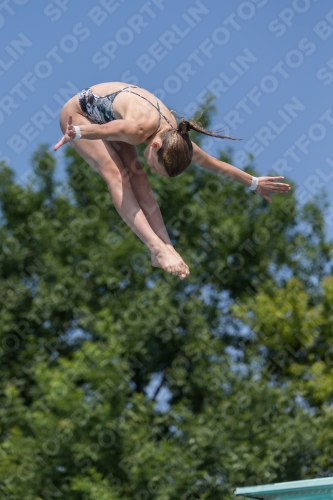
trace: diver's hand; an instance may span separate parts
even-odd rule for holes
[[[255,191],[257,193],[267,200],[268,202],[272,203],[272,199],[267,195],[272,194],[280,194],[287,193],[291,189],[289,184],[287,184],[280,182],[274,182],[285,178],[278,175],[278,177],[258,177],[259,182],[257,187]]]
[[[66,130],[64,135],[60,141],[54,146],[54,151],[58,150],[60,147],[74,139],[76,135],[76,132],[72,123],[72,116],[70,115],[67,123],[66,124]]]

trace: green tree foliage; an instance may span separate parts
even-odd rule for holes
[[[322,202],[317,199],[300,209],[293,194],[276,198],[271,206],[247,189],[192,166],[178,179],[152,178],[152,183],[173,242],[192,270],[189,279],[183,281],[152,267],[145,247],[118,217],[103,181],[69,146],[66,153],[68,178],[62,183],[54,181],[55,158],[44,145],[33,156],[34,178],[25,187],[16,182],[12,171],[4,164],[0,171],[1,237],[1,342],[0,361],[1,418],[0,477],[1,498],[12,500],[82,500],[177,500],[232,498],[233,488],[245,485],[306,478],[326,474],[331,466],[332,353],[330,343],[333,285],[330,275],[330,246],[325,240]],[[208,127],[213,109],[211,102],[200,119]]]

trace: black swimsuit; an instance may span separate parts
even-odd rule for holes
[[[121,92],[128,92],[137,95],[151,104],[158,111],[160,116],[158,129],[160,126],[162,116],[172,128],[174,128],[160,110],[158,99],[156,97],[157,107],[147,99],[139,94],[126,89],[135,88],[139,88],[135,86],[126,87],[109,95],[103,96],[97,96],[92,92],[91,88],[87,88],[81,91],[78,95],[80,107],[86,116],[88,118],[95,123],[100,124],[104,124],[114,120],[116,120],[113,110],[113,102],[116,96]]]

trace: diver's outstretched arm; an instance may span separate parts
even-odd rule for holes
[[[197,164],[208,171],[228,177],[230,179],[243,184],[248,187],[250,187],[253,179],[251,175],[225,162],[218,160],[202,150],[199,146],[192,142],[193,148],[193,162]],[[272,202],[271,198],[268,196],[269,194],[286,193],[290,190],[290,184],[276,182],[284,178],[280,176],[274,177],[258,177],[258,185],[255,191],[260,195],[264,197],[267,201]]]

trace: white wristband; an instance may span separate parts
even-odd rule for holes
[[[257,177],[253,177],[252,175],[252,182],[250,187],[249,188],[249,189],[254,191],[258,187],[259,179]]]
[[[75,130],[76,134],[73,140],[79,140],[82,136],[80,129],[80,127],[78,126],[73,126],[73,127]]]

